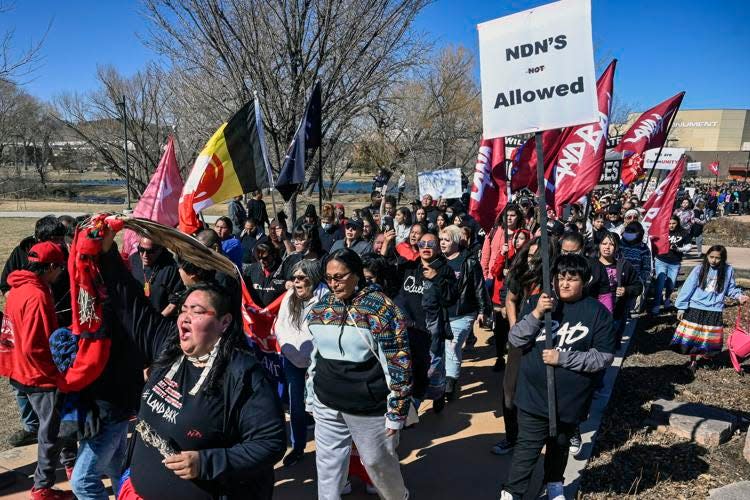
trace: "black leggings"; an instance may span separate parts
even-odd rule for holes
[[[509,329],[510,329],[508,321],[499,311],[493,311],[493,333],[495,341],[496,356],[499,360],[504,357],[506,353],[506,345],[508,341]]]

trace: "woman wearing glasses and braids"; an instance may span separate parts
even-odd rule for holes
[[[132,452],[119,496],[120,500],[173,498],[188,499],[236,498],[271,499],[274,485],[273,465],[283,456],[286,446],[284,419],[275,390],[248,349],[246,339],[239,325],[239,307],[224,289],[214,284],[199,284],[188,289],[176,321],[161,316],[148,304],[141,285],[134,280],[124,267],[112,242],[115,233],[108,231],[104,238],[100,269],[114,315],[131,337],[146,364],[153,366],[142,395]]]
[[[315,434],[318,499],[339,499],[346,484],[351,444],[355,443],[362,463],[382,499],[401,500],[408,496],[396,451],[399,439],[398,431],[403,427],[408,413],[412,386],[409,340],[405,328],[405,320],[399,308],[380,291],[380,287],[367,285],[360,256],[353,249],[339,249],[329,254],[325,266],[325,279],[331,291],[315,304],[307,318],[313,338],[312,362],[308,370],[306,406],[311,410],[316,423]]]

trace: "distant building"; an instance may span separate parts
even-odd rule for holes
[[[702,177],[714,177],[706,166],[717,159],[720,163],[720,177],[730,176],[730,168],[734,175],[745,171],[750,153],[743,150],[743,144],[750,147],[750,109],[697,109],[695,110],[681,110],[675,115],[667,146],[684,148],[690,162],[701,162],[702,168],[698,175]],[[630,113],[624,130],[637,119],[641,113]]]

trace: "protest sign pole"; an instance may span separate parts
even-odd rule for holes
[[[537,201],[540,213],[542,266],[542,279],[543,291],[547,296],[552,297],[551,288],[549,252],[549,237],[547,225],[547,214],[546,191],[544,172],[545,167],[544,161],[541,132],[536,132],[535,137],[537,161]],[[557,436],[557,416],[554,366],[546,365],[549,430],[549,436]],[[545,342],[545,349],[554,349],[551,321],[551,312],[547,311],[544,316]]]
[[[319,199],[319,210],[318,215],[320,216],[322,214],[323,196],[323,170],[322,168],[323,164],[322,159],[322,143],[318,148],[318,177]]]
[[[639,205],[642,205],[646,189],[650,183],[655,169],[658,162],[663,149],[664,145],[667,141],[676,113],[672,113],[667,130],[665,135],[665,139],[660,148],[658,152],[646,182],[641,192],[639,199]]]

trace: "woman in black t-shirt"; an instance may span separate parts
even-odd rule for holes
[[[249,351],[238,321],[238,306],[223,288],[212,284],[202,284],[189,288],[176,322],[160,315],[150,307],[141,288],[124,267],[112,242],[114,233],[108,232],[104,240],[100,267],[114,314],[131,337],[146,363],[152,366],[142,397],[132,454],[119,496],[120,500],[173,498],[188,499],[238,498],[268,499],[272,497],[274,481],[273,466],[283,456],[286,446],[284,419],[279,400],[263,369]]]

